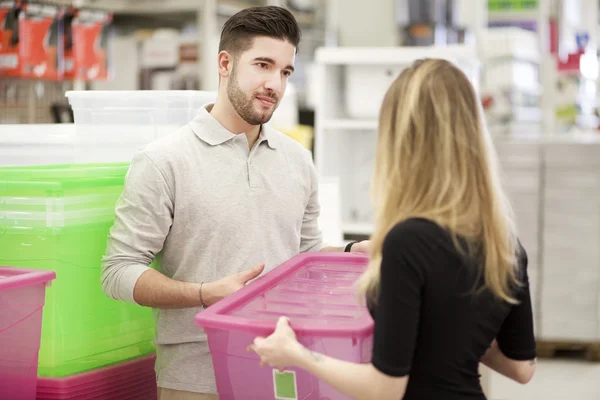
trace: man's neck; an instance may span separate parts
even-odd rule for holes
[[[250,149],[252,148],[258,139],[261,127],[260,125],[253,125],[249,124],[241,118],[233,108],[218,102],[214,104],[209,113],[225,128],[229,131],[235,134],[246,134]]]

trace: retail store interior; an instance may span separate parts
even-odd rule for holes
[[[420,58],[448,59],[463,71],[475,89],[501,167],[502,185],[514,210],[519,238],[527,252],[537,358],[535,376],[524,385],[481,366],[481,381],[488,400],[600,400],[600,0],[17,0],[0,0],[0,400],[39,399],[156,399],[154,321],[151,308],[109,298],[101,286],[102,261],[117,204],[131,160],[139,149],[171,134],[194,119],[201,107],[215,101],[219,83],[219,38],[225,21],[243,9],[260,6],[279,6],[291,11],[303,33],[283,98],[268,124],[310,152],[318,175],[320,212],[318,222],[324,242],[338,247],[371,238],[376,214],[370,197],[380,109],[386,91],[401,72]],[[1,284],[12,279],[10,268],[47,273],[41,292],[22,293]],[[30,371],[22,382],[8,377],[16,370]],[[305,399],[350,399],[322,393]],[[301,378],[294,397],[272,397],[276,399],[300,399]],[[221,398],[243,400],[256,397],[228,397],[221,392]],[[277,386],[277,378],[260,384]]]

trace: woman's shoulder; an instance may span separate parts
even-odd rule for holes
[[[447,237],[448,235],[447,231],[442,227],[433,221],[425,218],[418,218],[410,218],[396,224],[389,232],[386,239],[393,240],[401,240],[426,238],[430,239],[433,237]]]

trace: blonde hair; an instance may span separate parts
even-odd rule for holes
[[[451,233],[457,250],[482,261],[483,269],[478,272],[484,276],[485,286],[496,296],[511,303],[517,302],[512,295],[512,284],[518,284],[516,268],[518,245],[512,211],[500,184],[496,155],[489,135],[485,129],[476,93],[465,74],[450,62],[436,59],[418,61],[403,71],[386,93],[380,112],[378,140],[371,196],[375,206],[375,228],[371,243],[371,259],[368,269],[359,281],[359,293],[368,295],[375,301],[378,293],[383,244],[386,236],[395,225],[409,218],[425,218],[434,222]],[[465,249],[460,247],[458,237],[463,238],[468,244]]]

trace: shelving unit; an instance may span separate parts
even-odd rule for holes
[[[528,259],[528,270],[535,329],[537,333],[541,324],[541,293],[542,255],[543,249],[542,242],[543,214],[542,210],[543,198],[543,164],[544,146],[539,137],[523,138],[494,137],[494,145],[497,152],[502,173],[503,185],[514,212],[520,241],[527,253]]]
[[[77,6],[103,9],[108,10],[116,14],[144,14],[142,15],[156,14],[189,12],[195,12],[203,10],[206,1],[188,0],[88,0],[73,1]],[[221,15],[230,16],[246,7],[263,4],[265,2],[261,0],[247,0],[243,1],[239,0],[216,0],[217,12]]]
[[[289,0],[135,0],[65,0],[70,1],[76,6],[94,8],[109,11],[119,16],[125,16],[134,19],[140,17],[158,17],[168,15],[172,18],[181,18],[187,21],[195,16],[198,28],[197,39],[199,59],[198,68],[198,75],[202,90],[214,91],[218,89],[218,76],[217,65],[214,58],[218,51],[218,40],[221,27],[228,18],[245,8],[255,6],[275,5],[287,7],[294,15],[303,32],[303,38],[299,51],[296,68],[297,72],[293,77],[293,81],[299,92],[304,93],[305,79],[305,64],[311,62],[315,49],[323,45],[325,41],[326,32],[326,11],[329,2],[316,2],[314,9],[295,9]]]
[[[401,71],[418,58],[443,58],[454,62],[466,72],[477,87],[479,80],[479,64],[477,60],[477,49],[473,46],[453,45],[442,48],[437,47],[379,48],[319,48],[316,54],[316,77],[315,162],[321,178],[334,177],[339,178],[342,200],[342,227],[344,235],[369,236],[373,229],[373,215],[369,194],[375,147],[379,108],[385,92]]]

